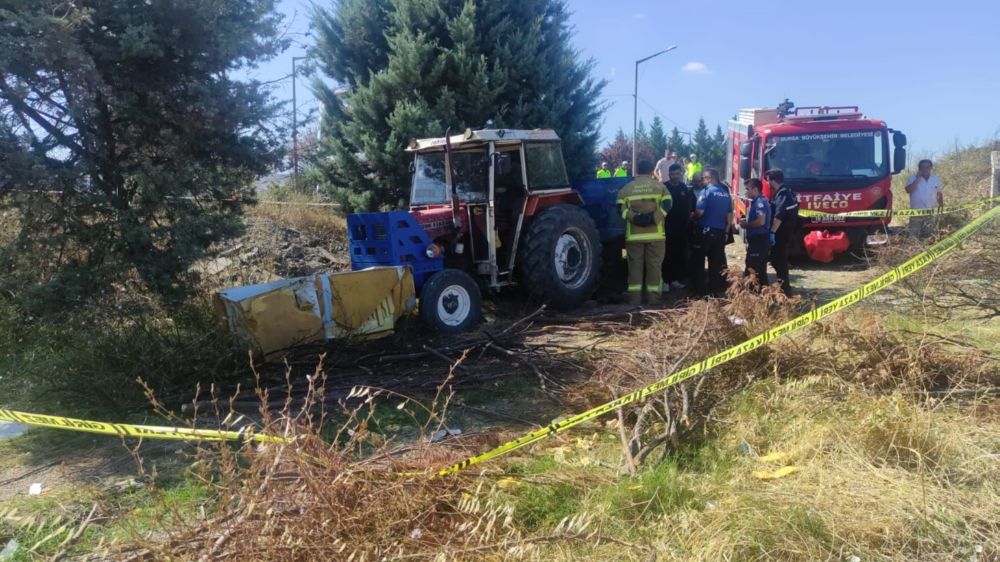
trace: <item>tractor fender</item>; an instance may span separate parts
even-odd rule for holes
[[[572,191],[565,191],[565,192],[546,194],[530,194],[525,208],[525,218],[532,218],[538,213],[550,207],[560,204],[566,204],[579,206],[583,205],[583,200],[579,193]]]

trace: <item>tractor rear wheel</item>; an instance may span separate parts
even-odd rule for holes
[[[546,209],[533,219],[525,234],[525,241],[520,252],[520,265],[525,286],[533,299],[559,309],[568,309],[577,307],[591,297],[599,281],[601,265],[601,245],[598,231],[593,220],[581,207],[560,203]]]
[[[477,324],[481,315],[482,305],[481,293],[477,284],[466,272],[456,269],[444,269],[431,277],[421,289],[419,311],[421,319],[426,326],[435,331],[445,333],[457,333],[470,330]]]

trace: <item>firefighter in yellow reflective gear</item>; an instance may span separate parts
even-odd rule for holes
[[[662,263],[665,253],[665,218],[672,205],[670,193],[664,185],[651,175],[654,167],[650,160],[637,163],[637,177],[619,190],[618,201],[626,227],[625,244],[628,262],[628,300],[630,304],[641,304],[644,285],[650,304],[660,303],[662,291]]]
[[[596,179],[606,179],[612,177],[612,173],[608,166],[608,163],[605,161],[601,161],[601,166],[596,172]]]

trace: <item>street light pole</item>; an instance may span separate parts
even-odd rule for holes
[[[633,96],[634,100],[634,114],[633,125],[632,148],[632,160],[631,165],[633,178],[636,174],[636,154],[637,116],[638,98],[637,94],[638,88],[638,75],[639,65],[644,62],[673,50],[676,49],[676,45],[672,45],[667,48],[654,54],[638,60],[635,63],[635,71],[634,92]]]
[[[296,81],[297,77],[296,60],[303,60],[309,58],[308,56],[292,56],[292,77],[293,117],[292,132],[293,144],[292,148],[293,170],[293,189],[298,192],[299,186],[298,146],[297,139],[297,104]]]

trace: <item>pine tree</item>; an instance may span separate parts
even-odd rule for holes
[[[698,125],[692,139],[692,144],[691,149],[706,166],[714,155],[712,139],[705,123],[704,118],[700,118]]]
[[[681,135],[677,127],[674,127],[668,140],[667,141],[667,146],[669,149],[680,157],[686,157],[689,155],[690,151],[688,146]]]
[[[268,60],[288,44],[277,38],[282,17],[275,10],[275,0],[245,0],[238,2],[204,2],[184,0],[145,2],[42,0],[7,0],[0,12],[0,195],[6,189],[55,190],[59,197],[36,197],[24,205],[16,246],[0,247],[0,269],[26,275],[35,270],[43,279],[17,281],[16,276],[0,276],[0,293],[8,282],[23,296],[34,291],[40,298],[83,303],[94,294],[135,274],[153,291],[181,297],[187,269],[213,243],[236,233],[242,224],[238,216],[220,208],[218,201],[237,193],[250,194],[252,179],[266,172],[278,159],[279,135],[271,125],[277,106],[258,82],[237,79],[242,70]]]
[[[644,121],[640,119],[637,127],[636,134],[636,141],[639,146],[643,146],[651,149],[650,139]]]
[[[668,146],[668,141],[664,130],[663,123],[659,116],[653,118],[649,132],[649,145],[654,155],[658,158],[663,156]]]
[[[711,160],[713,166],[719,167],[723,166],[725,159],[725,137],[721,125],[718,125],[712,139],[713,147],[712,159]]]
[[[409,161],[402,151],[411,138],[441,136],[449,126],[454,131],[482,127],[489,119],[502,128],[553,128],[561,138],[570,178],[591,176],[603,107],[599,97],[605,83],[592,78],[593,61],[583,61],[570,44],[569,12],[564,2],[556,0],[521,0],[513,10],[509,3],[448,0],[343,0],[329,10],[319,9],[314,13],[319,39],[315,50],[320,67],[328,77],[351,88],[343,101],[321,82],[314,87],[325,111],[322,127],[323,144],[328,156],[322,168],[333,193],[349,210],[404,206],[409,192]]]

